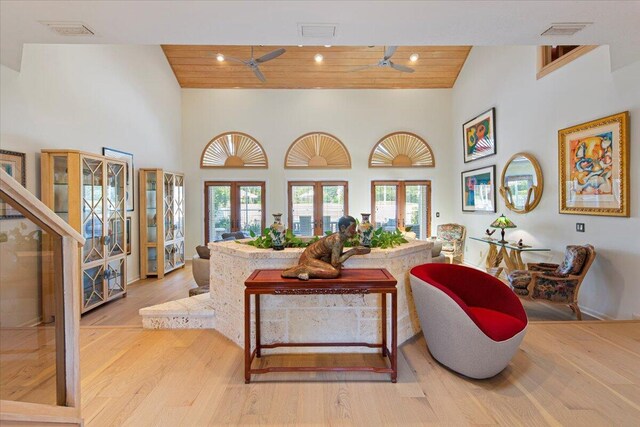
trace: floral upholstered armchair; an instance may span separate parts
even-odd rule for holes
[[[580,286],[596,256],[596,251],[592,245],[587,244],[582,246],[572,245],[566,247],[565,256],[562,264],[536,263],[527,264],[528,270],[514,270],[508,277],[509,282],[516,294],[533,299],[543,299],[550,302],[568,305],[576,314],[578,320],[582,320],[581,312],[578,303],[578,294]]]
[[[465,226],[458,224],[451,223],[449,224],[442,224],[437,227],[437,239],[443,241],[442,251],[441,253],[447,257],[450,264],[454,264],[454,261],[463,262],[464,258],[464,249],[466,237],[466,230]]]

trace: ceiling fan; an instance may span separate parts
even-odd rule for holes
[[[355,68],[349,71],[354,72],[376,67],[387,67],[392,68],[398,71],[409,73],[413,73],[415,70],[411,68],[407,67],[403,65],[397,64],[391,61],[391,58],[394,54],[398,46],[386,46],[385,49],[383,58],[378,61],[377,63]]]
[[[224,57],[224,58],[234,62],[241,63],[245,65],[251,69],[258,79],[262,82],[266,82],[266,79],[264,75],[260,70],[259,65],[265,62],[269,61],[278,57],[287,51],[283,48],[277,49],[268,53],[257,58],[254,58],[253,47],[252,45],[251,50],[251,56],[249,60],[244,60],[232,57]]]

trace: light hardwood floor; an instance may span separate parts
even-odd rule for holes
[[[640,416],[640,322],[532,323],[520,349],[506,370],[492,379],[480,381],[464,378],[446,369],[432,359],[421,335],[404,344],[400,352],[398,384],[391,384],[386,376],[364,373],[292,373],[257,376],[252,384],[243,384],[243,350],[213,330],[150,331],[135,327],[82,327],[81,334],[82,412],[87,426],[187,426],[260,424],[265,425],[350,425],[365,426],[388,425],[556,425],[595,426],[599,425],[636,426]],[[345,363],[376,357],[372,355],[302,355],[298,356],[266,356],[261,363]],[[37,374],[31,384],[41,384],[37,392],[22,390],[21,396],[24,400],[43,395],[43,388],[54,386],[50,374]],[[36,372],[30,360],[15,360],[20,372]],[[11,383],[3,368],[2,384]]]

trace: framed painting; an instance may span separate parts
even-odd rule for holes
[[[496,154],[495,116],[495,108],[491,108],[465,123],[463,125],[464,161],[465,163]]]
[[[134,205],[135,196],[134,189],[135,189],[134,182],[135,173],[133,161],[133,154],[105,147],[103,147],[103,155],[109,157],[125,161],[127,165],[126,172],[126,181],[125,185],[126,189],[126,207],[127,211],[134,211],[135,206]]]
[[[496,212],[496,195],[495,172],[495,165],[490,166],[473,170],[462,172],[462,212]]]
[[[560,213],[588,215],[630,217],[629,200],[629,112],[627,111],[560,130],[558,134],[559,156],[559,193]]]
[[[24,187],[26,187],[26,174],[25,153],[4,150],[0,150],[0,168],[17,181]],[[23,218],[22,214],[7,203],[1,200],[0,201],[0,219]]]

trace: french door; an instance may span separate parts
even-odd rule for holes
[[[207,181],[204,188],[205,202],[205,243],[221,239],[223,233],[242,231],[248,235],[252,231],[259,236],[265,227],[265,182],[249,182],[241,181],[229,182]]]
[[[288,186],[288,227],[295,235],[304,236],[322,235],[329,231],[333,232],[338,231],[337,225],[340,218],[348,212],[348,183],[344,181],[289,181]]]
[[[372,220],[376,228],[381,227],[390,232],[397,228],[404,230],[409,227],[416,233],[416,238],[425,239],[430,236],[431,186],[430,181],[372,181],[371,196]]]

